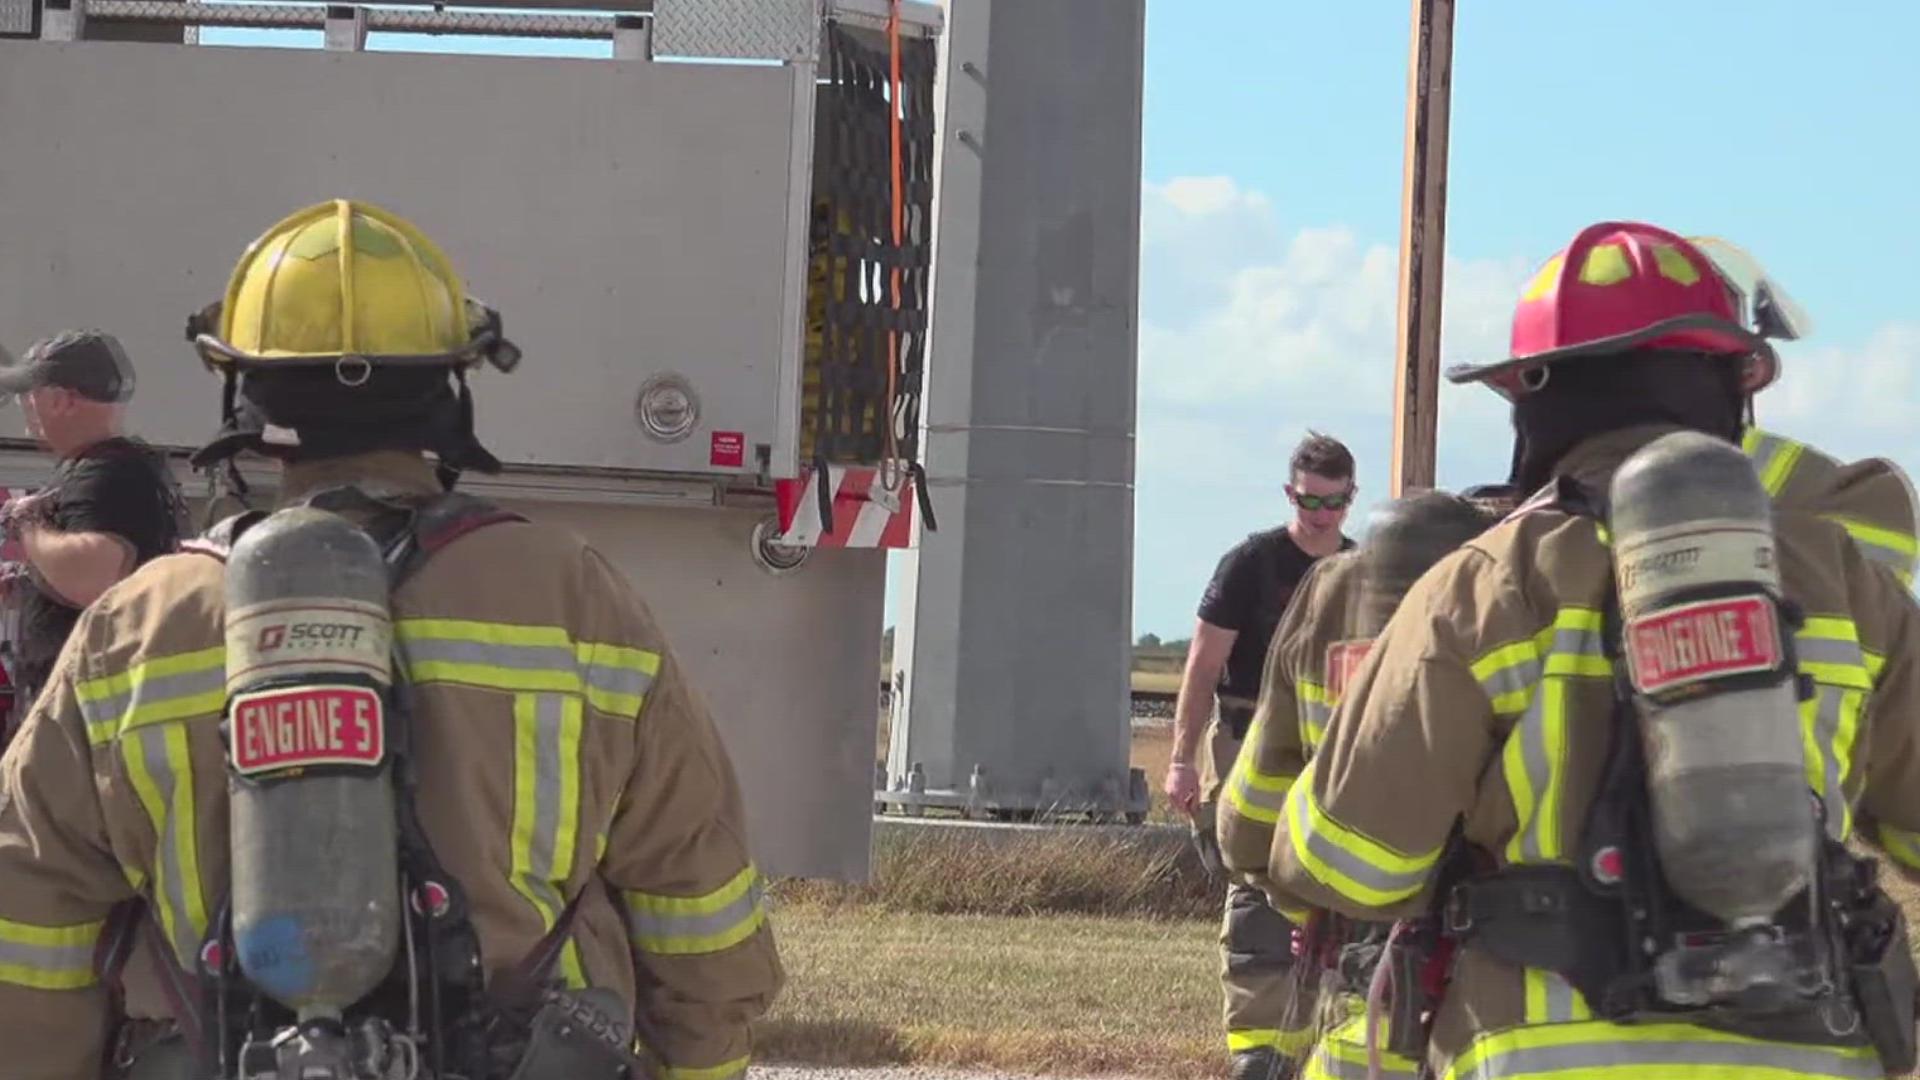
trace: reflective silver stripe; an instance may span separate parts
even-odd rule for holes
[[[1346,879],[1388,899],[1372,902],[1377,906],[1400,899],[1417,891],[1431,872],[1433,858],[1424,859],[1419,867],[1401,872],[1380,867],[1351,852],[1316,827],[1315,823],[1325,813],[1312,805],[1311,778],[1304,774],[1290,786],[1287,807],[1290,827],[1296,844],[1303,844],[1313,858]],[[1335,883],[1327,882],[1328,886],[1346,895],[1348,890]],[[1350,897],[1367,902],[1363,897]]]
[[[123,744],[138,792],[156,830],[160,916],[174,949],[183,964],[194,964],[205,932],[204,911],[200,910],[197,860],[188,866],[182,854],[196,841],[193,831],[197,826],[192,811],[191,776],[177,776],[169,753],[168,738],[178,732],[177,725],[138,728]],[[184,821],[173,809],[184,793],[188,808]]]
[[[1800,661],[1811,663],[1820,663],[1858,667],[1865,671],[1865,658],[1860,646],[1853,641],[1829,637],[1800,634],[1795,636],[1795,648]]]
[[[1518,662],[1490,673],[1480,681],[1491,699],[1528,690],[1537,684],[1541,676],[1542,663],[1536,658]]]
[[[1773,1076],[1796,1073],[1809,1076],[1881,1080],[1886,1074],[1872,1057],[1850,1058],[1834,1051],[1782,1043],[1665,1040],[1640,1042],[1623,1029],[1621,1039],[1523,1047],[1493,1054],[1477,1062],[1470,1072],[1448,1072],[1458,1080],[1495,1080],[1583,1070],[1632,1067],[1645,1068],[1754,1068]],[[1654,1073],[1647,1080],[1668,1080],[1672,1073]]]
[[[0,967],[17,965],[53,972],[90,968],[95,943],[65,945],[44,945],[10,941],[0,931]]]
[[[1543,971],[1542,975],[1545,991],[1547,1010],[1548,1022],[1569,1022],[1581,1019],[1575,990],[1565,978],[1552,971]]]
[[[1843,789],[1837,741],[1844,691],[1834,687],[1816,684],[1815,698],[1812,704],[1814,712],[1814,749],[1821,759],[1823,782],[1821,790],[1828,834],[1835,840],[1844,841],[1850,829],[1850,809]]]
[[[1849,528],[1849,533],[1856,544],[1867,558],[1884,564],[1897,571],[1905,573],[1911,571],[1914,563],[1914,556],[1912,552],[1889,546]]]
[[[757,879],[745,893],[722,908],[709,914],[665,916],[639,909],[635,909],[633,925],[636,935],[645,938],[706,938],[723,934],[751,918],[754,911],[762,902],[763,887]]]
[[[1301,733],[1303,749],[1310,751],[1316,748],[1324,736],[1325,730],[1333,711],[1328,705],[1320,702],[1302,700],[1298,703],[1301,711]]]
[[[1552,638],[1551,652],[1555,654],[1586,655],[1603,658],[1604,654],[1601,645],[1602,638],[1599,631],[1583,627],[1556,627]]]
[[[439,632],[432,619],[416,622],[402,621],[398,630],[411,675],[423,681],[468,681],[498,689],[584,692],[597,707],[617,712],[636,711],[654,681],[654,674],[632,663],[658,665],[657,657],[642,650],[599,643],[538,643],[480,639],[476,636]],[[483,624],[459,624],[479,635],[493,629],[503,633],[565,639],[565,632],[558,628],[499,627]]]
[[[1365,1038],[1365,1019],[1361,1018],[1343,1023],[1325,1036],[1308,1057],[1301,1075],[1304,1080],[1366,1080],[1369,1076]],[[1417,1063],[1387,1051],[1383,1045],[1380,1056],[1380,1076],[1414,1078],[1420,1070]],[[1383,1044],[1387,1037],[1387,1025],[1383,1020],[1380,1037]]]
[[[96,983],[93,956],[101,926],[97,923],[76,926],[40,927],[0,920],[0,984],[9,984],[33,989],[60,990],[82,989]]]
[[[503,643],[425,636],[408,636],[404,648],[409,664],[438,662],[477,665],[522,671],[575,673],[576,669],[575,651],[569,647]]]
[[[219,665],[168,674],[142,674],[136,668],[135,683],[125,691],[89,700],[79,696],[79,706],[93,745],[103,745],[125,728],[136,726],[143,720],[179,718],[163,707],[170,704],[223,693],[225,689],[225,666]],[[219,712],[220,704],[214,704],[207,712]]]
[[[511,844],[517,889],[539,910],[546,926],[550,928],[566,905],[560,885],[572,875],[578,837],[580,756],[580,721],[578,699],[560,694],[529,694],[516,699],[515,797]],[[564,962],[577,968],[577,956],[570,941]]]
[[[1536,688],[1522,718],[1509,738],[1519,740],[1519,757],[1532,802],[1531,808],[1516,806],[1523,818],[1519,832],[1509,844],[1510,852],[1516,844],[1520,857],[1515,861],[1540,862],[1546,859],[1541,828],[1552,776],[1545,731],[1545,709],[1546,687]]]
[[[743,893],[712,912],[667,913],[641,901],[628,903],[634,944],[645,951],[661,954],[683,954],[717,951],[743,940],[752,931],[744,929],[759,924],[765,886],[756,872]]]
[[[1230,774],[1229,781],[1237,808],[1243,812],[1256,811],[1264,812],[1264,816],[1256,816],[1255,820],[1270,824],[1277,823],[1279,815],[1284,809],[1290,780],[1286,777],[1260,773],[1256,770],[1235,768]]]
[[[1788,484],[1798,467],[1799,461],[1806,451],[1805,444],[1750,428],[1743,436],[1742,443],[1743,451],[1749,456],[1764,488],[1770,496],[1778,496]]]

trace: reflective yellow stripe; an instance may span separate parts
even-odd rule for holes
[[[420,682],[449,682],[512,692],[572,693],[581,695],[597,710],[629,719],[637,715],[660,668],[660,655],[632,647],[594,642],[575,642],[565,628],[463,620],[422,618],[399,620],[394,628],[412,678]]]
[[[1348,1019],[1329,1031],[1307,1060],[1301,1076],[1310,1080],[1368,1080],[1369,1070],[1366,1043],[1366,1021],[1363,1015]],[[1414,1078],[1418,1073],[1420,1063],[1386,1050],[1385,1046],[1391,1026],[1388,1018],[1382,1017],[1379,1024],[1378,1037],[1382,1076]]]
[[[1490,651],[1471,665],[1471,672],[1487,694],[1497,716],[1513,716],[1524,712],[1540,676],[1540,650],[1532,640],[1504,644]]]
[[[1479,1035],[1442,1075],[1443,1080],[1503,1080],[1525,1076],[1564,1080],[1722,1080],[1751,1077],[1766,1080],[1833,1077],[1848,1080],[1881,1080],[1884,1074],[1872,1047],[1839,1048],[1766,1041],[1721,1033],[1691,1025],[1654,1023],[1627,1025],[1592,1021],[1504,1029]]]
[[[1308,1029],[1291,1030],[1269,1029],[1238,1029],[1227,1031],[1227,1041],[1229,1053],[1239,1053],[1264,1048],[1269,1048],[1289,1057],[1298,1056],[1312,1044],[1312,1031]]]
[[[764,922],[763,885],[756,867],[750,864],[722,887],[702,896],[679,897],[633,891],[625,892],[633,945],[639,950],[658,955],[687,955],[719,952],[750,938]]]
[[[1612,677],[1601,643],[1602,613],[1590,608],[1568,606],[1529,642],[1502,646],[1475,663],[1474,672],[1491,697],[1509,707],[1520,706],[1521,715],[1502,748],[1502,771],[1514,803],[1518,826],[1505,851],[1508,861],[1518,863],[1554,861],[1562,857],[1566,841],[1559,807],[1564,797],[1568,679]]]
[[[1286,803],[1290,842],[1297,858],[1319,883],[1364,906],[1385,907],[1418,893],[1441,852],[1439,848],[1416,856],[1402,853],[1334,820],[1319,804],[1312,791],[1314,763],[1309,763],[1306,772],[1290,787]]]
[[[559,694],[517,695],[514,706],[516,732],[511,857],[514,888],[541,914],[544,929],[551,929],[565,905],[564,886],[573,872],[578,839],[581,723],[583,709],[579,697]],[[586,985],[576,942],[570,935],[561,953],[561,971],[569,986],[577,989]]]
[[[135,794],[148,815],[156,837],[156,865],[152,879],[155,905],[169,941],[183,964],[193,964],[209,924],[198,868],[194,780],[186,729],[180,724],[140,727],[119,743]]]
[[[1742,435],[1742,450],[1752,459],[1763,486],[1770,496],[1776,496],[1785,488],[1805,449],[1803,444],[1750,427]]]
[[[1582,994],[1558,973],[1536,968],[1525,968],[1524,973],[1525,1003],[1525,1019],[1530,1024],[1593,1020],[1593,1015]]]
[[[1920,870],[1920,832],[1915,832],[1880,823],[1878,827],[1878,838],[1883,848],[1900,863],[1911,869]]]
[[[104,924],[100,921],[72,925],[45,926],[0,919],[0,983],[42,990],[76,990],[94,985],[93,952]]]
[[[1911,583],[1916,560],[1920,558],[1920,541],[1912,535],[1876,525],[1851,516],[1839,514],[1825,514],[1824,518],[1842,526],[1868,559],[1886,564],[1905,583]]]
[[[1873,686],[1875,669],[1859,645],[1857,626],[1851,619],[1829,616],[1808,617],[1795,639],[1799,670],[1814,681],[1814,696],[1798,705],[1809,782],[1824,806],[1829,834],[1842,842],[1851,835],[1852,807],[1846,792],[1846,780],[1853,772],[1852,764],[1867,694]]]
[[[1300,732],[1304,753],[1311,754],[1324,739],[1326,724],[1330,719],[1333,707],[1327,691],[1322,685],[1302,678],[1296,682],[1296,702],[1299,712]]]
[[[193,652],[153,658],[121,672],[78,682],[75,694],[87,729],[90,746],[100,747],[135,728],[154,723],[220,714],[226,705],[224,645]]]
[[[662,1071],[666,1080],[725,1080],[746,1074],[750,1061],[750,1056],[744,1056],[716,1066],[698,1068],[669,1066]]]
[[[1270,826],[1277,824],[1292,776],[1262,772],[1254,765],[1265,722],[1256,722],[1249,730],[1248,734],[1223,786],[1223,796],[1231,808],[1247,820]]]

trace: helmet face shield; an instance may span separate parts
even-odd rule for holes
[[[1737,245],[1718,237],[1689,237],[1689,241],[1709,258],[1736,293],[1740,322],[1761,336],[1776,340],[1801,340],[1813,334],[1813,323],[1806,311],[1752,255]]]

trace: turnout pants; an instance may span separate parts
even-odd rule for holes
[[[1219,940],[1221,948],[1221,978],[1228,1049],[1233,1054],[1268,1046],[1292,1058],[1305,1052],[1309,1019],[1293,1007],[1292,924],[1269,905],[1263,891],[1232,879],[1227,886]],[[1206,732],[1201,774],[1202,796],[1196,821],[1203,843],[1213,843],[1215,812],[1222,787],[1242,744],[1217,714]]]

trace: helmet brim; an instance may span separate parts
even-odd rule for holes
[[[1731,340],[1738,348],[1717,350],[1730,358],[1751,356],[1762,358],[1769,366],[1769,373],[1762,385],[1772,381],[1771,371],[1778,368],[1778,358],[1770,342],[1764,337],[1717,316],[1706,314],[1694,314],[1662,321],[1629,333],[1602,338],[1543,352],[1481,364],[1456,364],[1446,370],[1445,377],[1455,385],[1479,382],[1506,382],[1505,376],[1516,376],[1521,370],[1586,357],[1623,352],[1678,333],[1706,331]]]

